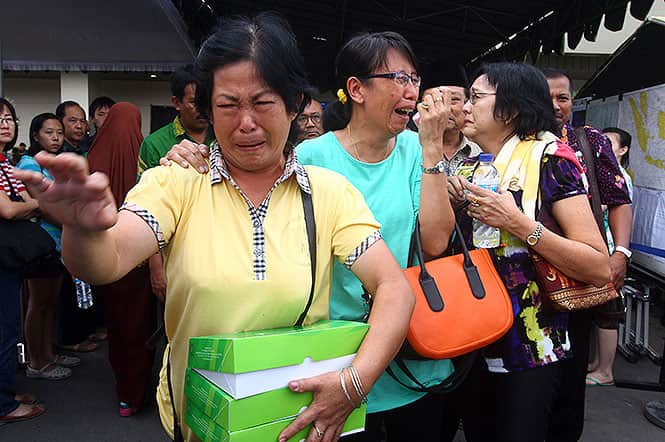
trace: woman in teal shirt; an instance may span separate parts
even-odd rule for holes
[[[71,367],[78,365],[81,360],[75,356],[57,355],[53,352],[55,319],[57,301],[66,272],[60,260],[55,259],[40,269],[42,277],[26,279],[29,291],[28,304],[25,320],[25,336],[30,362],[26,369],[26,377],[53,380],[61,380],[70,377],[72,373]],[[57,153],[61,150],[64,140],[63,124],[53,113],[42,113],[33,118],[29,130],[31,146],[27,154],[22,156],[15,168],[43,173],[48,178],[52,178],[49,172],[39,166],[32,156],[43,150],[52,153]],[[61,227],[51,223],[42,217],[40,221],[41,227],[48,232],[56,244],[56,250],[60,252]]]
[[[447,196],[446,175],[439,166],[443,155],[442,136],[450,111],[450,95],[446,89],[434,89],[432,94],[424,97],[418,108],[421,117],[418,134],[405,128],[416,107],[420,83],[415,56],[407,40],[392,31],[355,36],[343,46],[336,58],[336,70],[339,100],[328,105],[325,112],[334,114],[337,125],[321,137],[301,143],[295,150],[301,163],[329,168],[343,175],[360,190],[373,213],[382,226],[381,234],[402,267],[407,267],[410,239],[418,216],[425,254],[435,256],[443,253],[454,225],[454,215]],[[381,427],[386,428],[388,440],[440,441],[441,436],[444,401],[439,397],[417,391],[418,387],[406,377],[393,362],[391,368],[401,383],[384,372],[369,394],[366,431],[348,439],[373,442],[382,440]],[[334,264],[330,314],[331,319],[362,320],[367,312],[367,306],[362,297],[363,289],[357,278],[342,266]],[[452,373],[453,367],[449,360],[405,361],[410,370],[423,385],[430,386],[437,385]]]

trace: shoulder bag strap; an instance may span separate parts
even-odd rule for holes
[[[171,365],[170,360],[171,348],[169,344],[169,352],[167,360],[167,381],[170,399],[172,407],[173,419],[173,426],[174,442],[184,442],[181,428],[178,421],[174,395],[173,392],[173,388],[171,378]]]
[[[451,392],[460,386],[467,376],[474,364],[479,352],[475,351],[458,357],[453,360],[454,370],[450,375],[439,384],[429,387],[422,384],[408,368],[403,359],[397,358],[394,361],[397,366],[417,387],[413,387],[400,380],[390,366],[386,367],[386,372],[397,382],[409,390],[425,393],[442,394]]]
[[[301,326],[304,322],[313,300],[315,286],[316,266],[316,255],[317,251],[316,242],[316,228],[312,198],[310,193],[308,193],[301,189],[302,202],[308,239],[311,268],[311,286],[308,300],[304,310],[296,322],[295,326]]]
[[[603,213],[601,207],[600,193],[597,180],[594,157],[585,131],[583,127],[579,127],[574,130],[574,132],[581,148],[587,170],[587,175],[591,197],[591,205],[594,216],[595,219],[605,243],[607,243],[606,232],[604,226],[604,222]]]

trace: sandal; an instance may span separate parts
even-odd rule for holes
[[[38,399],[33,395],[28,393],[17,393],[14,397],[15,400],[21,404],[30,405],[34,405],[39,403]]]
[[[26,377],[35,379],[54,380],[63,380],[69,378],[72,374],[71,369],[64,367],[58,365],[54,363],[49,363],[40,369],[33,369],[29,364],[26,368]]]
[[[33,405],[21,404],[17,409],[8,414],[4,416],[0,416],[0,426],[7,424],[28,420],[34,418],[43,414],[46,410],[45,405],[37,404]],[[30,411],[24,414],[12,415],[22,408],[28,408]]]
[[[56,355],[52,362],[60,366],[69,368],[78,366],[81,362],[80,358],[74,356],[60,355]]]
[[[138,407],[131,407],[128,403],[120,401],[119,406],[119,413],[121,417],[130,417],[134,415],[134,414],[138,412]]]
[[[100,329],[94,333],[90,335],[89,334],[88,340],[94,342],[99,342],[104,341],[108,339],[108,334],[106,330],[102,330]]]
[[[95,351],[98,347],[98,344],[87,339],[77,344],[71,345],[59,345],[59,348],[67,351],[76,352],[80,352],[82,353]]]

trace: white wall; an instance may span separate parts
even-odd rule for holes
[[[95,78],[91,76],[90,85],[90,92],[89,96],[91,101],[98,96],[106,95],[117,102],[126,101],[133,103],[140,109],[142,117],[142,130],[144,137],[150,134],[150,105],[171,105],[171,95],[169,82],[162,80],[128,80]]]
[[[16,143],[23,142],[30,146],[28,132],[30,123],[33,117],[40,113],[49,112],[55,112],[55,108],[60,102],[60,82],[59,78],[4,78],[4,86],[5,96],[13,103],[16,109],[19,120],[19,135]]]
[[[45,112],[54,112],[61,99],[61,81],[58,75],[51,78],[35,78],[29,75],[23,77],[15,73],[3,79],[5,96],[15,105],[20,122],[18,142],[24,142],[29,145],[28,132],[30,122],[35,115]],[[106,79],[91,73],[88,77],[88,96],[90,101],[101,95],[106,95],[117,101],[128,101],[138,106],[142,116],[142,130],[144,137],[150,134],[150,105],[170,105],[171,92],[168,81],[152,79],[140,80]],[[87,114],[89,103],[81,103]]]

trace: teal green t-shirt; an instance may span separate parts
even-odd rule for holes
[[[422,153],[418,135],[414,132],[407,130],[397,136],[395,148],[386,159],[378,163],[365,163],[357,160],[344,149],[331,131],[315,139],[304,141],[295,148],[298,158],[302,165],[314,165],[330,169],[344,175],[363,195],[370,209],[381,225],[381,232],[384,240],[402,268],[407,266],[409,246],[419,207],[420,195]],[[361,296],[363,292],[360,282],[350,270],[335,261],[333,272],[330,318],[361,321],[367,312],[367,307]],[[424,393],[413,391],[399,384],[388,373],[383,373],[372,388],[368,398],[368,413],[393,409],[410,403],[422,397]],[[406,361],[411,371],[422,384],[427,386],[436,385],[451,374],[453,367],[450,360]],[[405,384],[416,387],[393,362],[391,368]]]
[[[41,173],[50,180],[54,180],[48,169],[42,169],[41,167],[32,156],[26,154],[22,156],[16,167],[18,169],[31,171]],[[40,222],[40,226],[49,233],[56,245],[56,249],[59,253],[61,250],[61,239],[62,229],[42,219]]]

